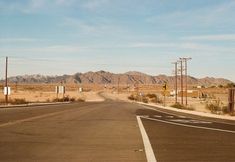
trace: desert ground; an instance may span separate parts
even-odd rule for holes
[[[140,93],[144,95],[149,94],[156,94],[159,98],[159,100],[164,101],[164,97],[162,91],[163,91],[162,86],[156,85],[138,85],[138,88],[133,86],[121,85],[96,85],[92,84],[88,85],[74,84],[65,84],[66,90],[65,94],[56,94],[55,87],[60,85],[54,84],[17,84],[19,85],[14,84],[10,84],[11,89],[11,93],[9,96],[9,100],[19,99],[23,99],[28,102],[32,103],[39,102],[53,102],[56,98],[60,98],[67,97],[88,102],[91,101],[103,101],[104,97],[109,98],[115,100],[120,100],[131,101],[127,98],[132,95],[140,94]],[[216,101],[220,101],[222,105],[228,105],[228,90],[224,88],[207,88],[197,89],[192,87],[194,86],[189,86],[189,90],[190,89],[197,91],[201,94],[202,93],[207,94],[208,98],[196,98],[188,97],[188,105],[197,111],[210,112],[210,110],[206,109],[205,106],[207,102]],[[169,106],[173,105],[175,102],[175,98],[168,95],[166,97],[166,105]],[[5,101],[5,96],[0,92],[0,101],[3,105]],[[168,87],[168,91],[174,90],[174,87]],[[181,97],[178,97],[178,102],[181,102]],[[82,87],[82,92],[78,90]],[[3,85],[0,88],[3,89]],[[162,102],[158,104],[163,104]],[[102,95],[99,94],[102,92]],[[185,103],[185,97],[184,100]]]

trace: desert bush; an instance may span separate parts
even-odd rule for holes
[[[194,110],[196,109],[191,106],[186,106],[179,103],[176,103],[170,106],[172,107],[185,110]]]
[[[222,108],[222,112],[225,114],[231,113],[232,112],[229,112],[228,106],[223,106]],[[232,115],[234,113],[230,114]]]
[[[144,97],[142,98],[142,102],[147,103],[148,103],[148,98]]]
[[[146,97],[151,98],[156,98],[159,97],[155,94],[147,94]]]
[[[15,99],[10,99],[9,98],[8,103],[14,105],[27,104],[30,102],[26,101],[26,99],[22,98],[17,98]],[[5,100],[0,100],[0,104],[5,104]]]
[[[25,100],[26,99],[20,98],[16,98],[18,99],[10,100],[9,99],[9,103],[15,105],[26,104],[30,103]]]
[[[205,105],[206,109],[207,109],[211,111],[212,113],[219,114],[223,113],[224,114],[228,113],[228,109],[227,106],[224,105],[223,102],[220,101],[222,100],[216,99],[215,100],[207,101],[206,106]]]
[[[218,87],[220,88],[224,88],[224,86],[220,84]]]
[[[69,102],[70,101],[70,97],[69,96],[65,96],[65,97],[61,99],[65,102]]]
[[[4,104],[5,102],[5,100],[4,99],[0,99],[0,104]]]
[[[159,98],[160,97],[155,94],[147,94],[146,96],[149,100],[150,102],[162,104],[164,102]]]
[[[141,95],[135,95],[131,94],[133,95],[128,96],[128,99],[134,101],[138,101],[146,103],[148,103],[149,100],[148,99],[145,95],[139,96]]]
[[[77,100],[75,98],[68,96],[63,97],[65,98],[57,98],[53,99],[53,102],[74,102]]]
[[[235,83],[228,83],[226,86],[226,88],[234,88],[235,87]]]
[[[81,102],[85,102],[85,100],[81,98],[79,98],[76,100],[74,101]]]
[[[132,100],[136,100],[136,98],[133,94],[127,97],[129,98],[127,99]]]
[[[176,108],[180,109],[184,109],[184,105],[183,105],[179,103],[176,103],[170,106]]]
[[[160,97],[156,96],[158,97],[151,99],[151,102],[156,103],[162,104],[163,102],[163,101]]]

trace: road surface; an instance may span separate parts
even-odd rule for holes
[[[47,161],[66,162],[70,161],[83,162],[145,162],[149,159],[144,138],[137,120],[138,117],[143,124],[143,128],[147,135],[155,160],[159,162],[219,162],[229,162],[235,161],[235,155],[233,151],[235,148],[235,126],[231,124],[225,124],[197,119],[193,119],[185,116],[179,116],[148,109],[148,107],[129,103],[113,101],[108,101],[104,102],[78,103],[63,105],[39,106],[35,107],[4,109],[0,109],[0,161],[21,161],[25,162],[30,161]]]

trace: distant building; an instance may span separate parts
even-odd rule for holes
[[[187,96],[190,97],[195,98],[199,98],[200,96],[200,94],[198,90],[187,90]],[[179,90],[180,91],[177,91],[178,98],[179,96],[180,98],[183,94],[184,98],[186,95],[186,91],[183,91],[183,92]],[[175,96],[176,95],[176,91],[174,90],[170,92],[170,96]]]

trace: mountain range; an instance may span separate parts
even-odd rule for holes
[[[126,72],[128,73],[117,74],[105,71],[99,71],[95,72],[77,73],[73,75],[51,76],[47,76],[38,74],[36,75],[22,75],[18,76],[10,77],[8,79],[10,83],[23,83],[27,84],[44,83],[59,83],[61,82],[66,83],[70,83],[95,84],[127,84],[132,85],[137,83],[140,84],[158,84],[160,85],[166,82],[172,86],[175,82],[175,77],[173,76],[160,75],[156,76],[152,76],[144,73],[134,71]],[[222,78],[204,77],[206,78],[197,78],[190,76],[188,76],[188,84],[195,85],[206,85],[204,86],[213,85],[225,85],[229,83],[232,83],[232,81]],[[180,81],[180,77],[178,77],[178,81]],[[4,80],[1,80],[0,82],[4,82]]]

